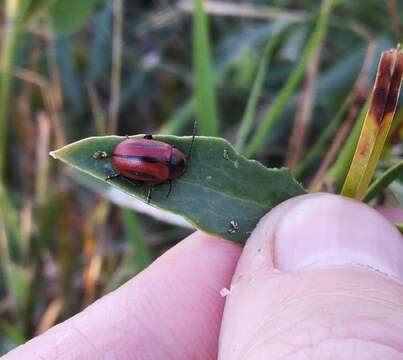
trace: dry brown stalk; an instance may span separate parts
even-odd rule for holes
[[[47,197],[48,190],[47,183],[48,179],[49,163],[49,147],[51,127],[51,122],[49,117],[47,113],[43,112],[39,112],[37,116],[36,153],[36,169],[35,173],[36,177],[36,182],[35,195],[37,204],[44,205]]]
[[[16,77],[22,80],[36,85],[40,88],[43,99],[45,103],[46,112],[47,112],[50,118],[52,126],[52,130],[55,135],[56,144],[55,145],[56,147],[60,147],[64,146],[65,142],[65,136],[63,127],[61,122],[60,113],[60,108],[61,104],[57,94],[52,91],[53,86],[47,79],[35,72],[27,69],[19,69],[15,74]]]
[[[62,299],[55,299],[50,302],[42,316],[37,327],[35,334],[35,336],[37,336],[43,333],[53,326],[56,322],[59,316],[62,309],[63,304],[61,300]]]
[[[314,101],[315,89],[315,85],[318,72],[321,51],[323,46],[324,38],[322,37],[314,53],[308,66],[302,92],[301,92],[295,118],[292,132],[289,143],[286,161],[286,166],[291,170],[295,170],[298,165],[305,143],[311,120]],[[323,0],[321,5],[322,11],[329,6],[329,0]]]
[[[113,0],[113,28],[112,51],[112,60],[111,87],[110,116],[110,120],[108,129],[110,134],[116,133],[118,127],[119,105],[120,97],[121,77],[123,41],[122,37],[123,31],[123,0]]]
[[[87,89],[89,96],[90,101],[90,105],[97,133],[97,135],[101,136],[106,134],[106,126],[107,122],[103,112],[100,100],[96,90],[93,85],[89,85],[88,84]]]
[[[83,307],[87,306],[96,299],[96,291],[104,260],[102,255],[102,244],[97,239],[97,229],[105,223],[105,219],[109,213],[110,205],[105,199],[100,199],[88,221],[86,223],[84,229],[84,240],[83,249],[86,259],[86,264],[83,275],[84,291]]]

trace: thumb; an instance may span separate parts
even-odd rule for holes
[[[373,209],[361,203],[334,195],[326,194],[311,194],[292,199],[278,206],[261,220],[245,246],[232,281],[231,289],[226,302],[220,337],[219,359],[325,359],[350,359],[356,356],[361,359],[377,358],[402,359],[403,352],[403,238],[393,226]]]

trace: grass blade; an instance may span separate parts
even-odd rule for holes
[[[11,79],[14,63],[14,59],[20,36],[22,32],[22,24],[20,23],[18,14],[21,9],[18,8],[19,3],[15,4],[7,0],[5,8],[5,30],[2,43],[0,62],[1,71],[0,76],[0,179],[4,171],[6,155],[6,145],[8,129],[8,117],[11,87]]]
[[[121,213],[124,225],[125,233],[133,248],[133,252],[130,257],[130,261],[132,266],[136,266],[138,272],[142,270],[150,264],[152,260],[152,256],[150,252],[149,247],[143,235],[138,218],[136,213],[131,210],[127,209],[122,209]]]
[[[303,176],[306,170],[310,168],[317,159],[325,152],[325,148],[326,144],[330,141],[331,137],[335,134],[339,126],[342,122],[352,102],[351,96],[350,96],[345,99],[340,108],[323,131],[320,134],[318,139],[310,149],[304,157],[304,160],[299,166],[293,173],[298,179]]]
[[[368,100],[361,110],[349,135],[338,155],[336,160],[332,166],[328,170],[323,178],[323,183],[330,186],[335,189],[340,189],[342,182],[346,176],[354,154],[355,148],[359,138],[361,128],[363,123],[364,123],[365,115],[368,109],[369,100]],[[319,184],[315,185],[313,182],[310,188],[315,190],[320,189],[322,185],[322,180]]]
[[[335,0],[330,0],[322,10],[315,28],[304,50],[301,60],[290,76],[287,82],[278,95],[270,110],[261,123],[251,141],[245,151],[245,155],[249,157],[255,154],[264,141],[267,134],[278,119],[281,113],[287,104],[290,97],[298,86],[304,75],[307,66],[317,47],[320,42],[327,27],[331,12],[335,4]]]
[[[359,113],[360,109],[362,109],[363,105],[367,106],[369,91],[368,81],[369,73],[371,69],[376,48],[376,43],[371,41],[368,45],[365,57],[359,75],[356,80],[355,84],[351,93],[346,100],[342,107],[342,108],[346,107],[346,116],[342,115],[343,119],[339,127],[316,172],[311,181],[310,186],[311,189],[320,189],[323,184],[324,176],[338,154],[340,148],[350,132]],[[359,118],[361,124],[359,128],[354,127],[354,130],[357,134],[351,151],[348,151],[347,157],[345,159],[347,163],[340,164],[344,167],[345,164],[350,165],[363,121],[366,113],[361,111]],[[344,180],[347,170],[345,170],[341,179]]]
[[[363,199],[364,202],[368,202],[375,197],[382,191],[401,174],[403,174],[403,160],[402,160],[384,172],[378,179],[374,181],[368,189]]]
[[[27,341],[27,340],[22,330],[16,326],[13,325],[7,322],[3,322],[1,323],[0,324],[0,331],[2,335],[2,337],[6,338],[8,341],[13,343],[13,346],[17,346],[22,344]]]
[[[257,108],[259,98],[261,94],[272,54],[274,48],[277,43],[278,39],[278,34],[272,34],[272,36],[268,42],[264,50],[263,56],[260,62],[253,85],[251,93],[249,97],[245,112],[242,119],[237,141],[235,147],[238,151],[242,153],[245,142],[248,134],[252,126],[254,116],[255,116]]]
[[[211,56],[210,43],[208,33],[208,20],[202,6],[202,0],[197,0],[194,15],[193,43],[194,81],[195,105],[195,112],[199,127],[199,132],[203,135],[207,135],[214,136],[218,135],[218,127],[219,129],[217,110],[214,86],[214,78],[211,63]]]
[[[382,152],[388,133],[390,129],[399,96],[403,72],[403,54],[399,48],[382,54],[372,95],[371,103],[364,122],[352,162],[341,192],[342,195],[352,197],[358,199],[362,199],[374,174],[376,166]]]
[[[108,281],[108,284],[104,291],[109,292],[119,287],[135,275],[147,267],[152,261],[152,255],[148,244],[143,234],[138,217],[136,212],[127,208],[121,208],[121,217],[124,228],[124,235],[126,239],[129,242],[121,263]]]
[[[109,120],[110,120],[108,132],[112,134],[117,131],[118,127],[119,107],[119,103],[121,88],[123,43],[123,0],[113,0],[113,27],[112,50],[112,58],[111,81],[111,95]]]
[[[169,135],[174,134],[179,134],[185,126],[190,120],[194,112],[194,100],[190,99],[182,105],[180,105],[172,115],[166,122],[162,127],[159,132],[165,134]]]

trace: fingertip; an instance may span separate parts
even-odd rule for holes
[[[365,342],[382,346],[381,357],[386,359],[391,350],[395,355],[402,347],[401,337],[397,335],[402,331],[402,299],[403,289],[400,280],[403,273],[403,250],[402,237],[392,225],[375,210],[360,202],[334,195],[316,193],[293,198],[276,207],[261,220],[247,242],[236,269],[226,303],[220,336],[219,359],[256,359],[264,357],[281,358],[302,354],[308,358],[325,358],[328,350],[322,346],[334,342],[334,354],[343,351],[347,358],[353,358],[358,351],[368,357],[373,356],[373,351]],[[358,347],[351,346],[347,339],[357,339],[362,341]]]
[[[220,294],[220,289],[228,287],[241,250],[239,246],[199,232],[195,232],[163,255],[140,274],[115,291],[105,296],[75,316],[8,354],[4,359],[34,359],[38,358],[55,359],[60,355],[65,359],[98,359],[101,354],[108,354],[108,358],[130,359],[137,358],[165,358],[186,359],[193,358],[216,359],[218,336],[224,304],[224,300]]]
[[[298,271],[307,267],[327,265],[354,264],[371,268],[403,281],[403,245],[402,236],[394,226],[370,206],[348,198],[331,194],[317,193],[302,196],[286,201],[266,215],[259,223],[248,242],[244,253],[240,260],[237,272],[242,270],[242,266],[249,269],[270,267],[283,271]]]
[[[395,227],[375,210],[364,203],[347,198],[330,194],[323,194],[318,197],[306,197],[306,200],[293,207],[278,227],[276,234],[276,254],[278,269],[285,271],[297,271],[307,267],[329,265],[353,264],[370,268],[403,281],[403,242],[400,234]]]

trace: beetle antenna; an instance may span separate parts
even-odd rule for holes
[[[188,159],[190,159],[193,147],[195,141],[195,137],[197,129],[197,121],[195,120],[193,124],[193,131],[192,140],[188,154]]]

